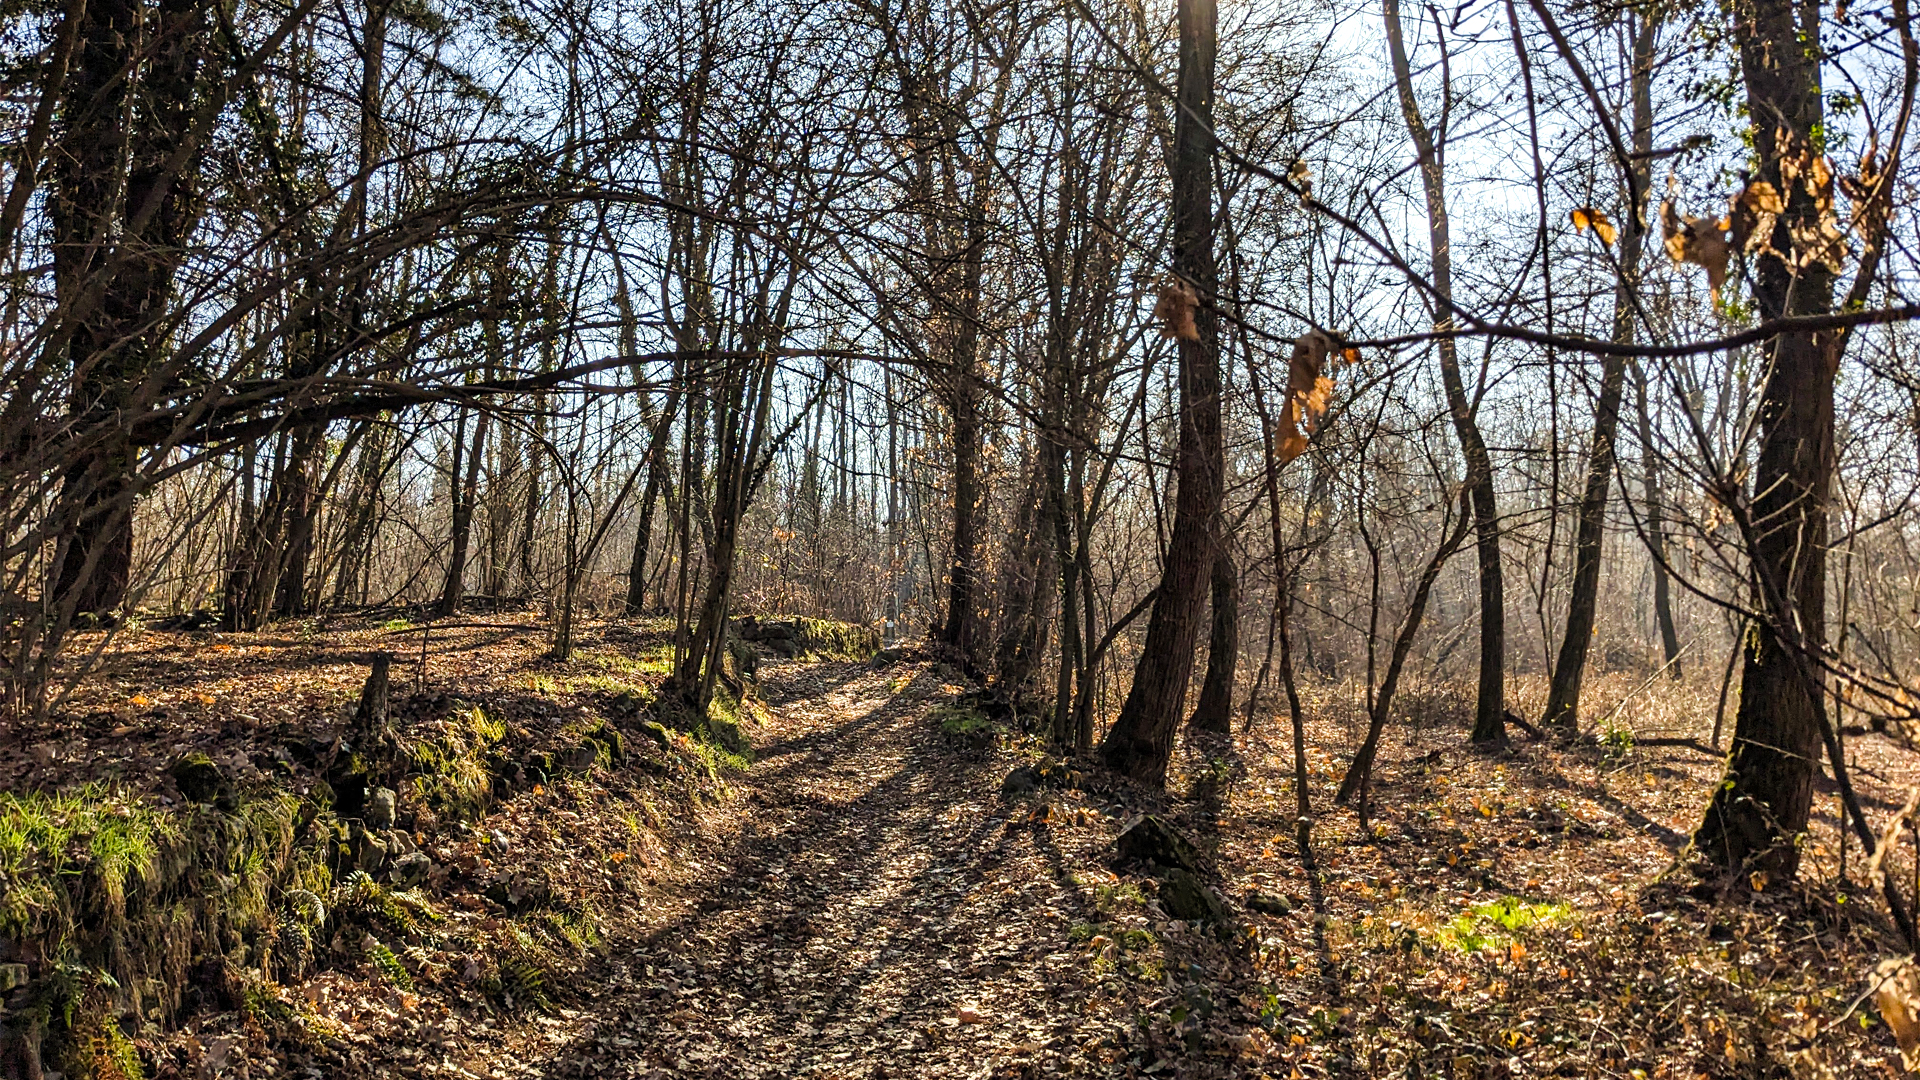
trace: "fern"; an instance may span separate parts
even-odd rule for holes
[[[410,991],[414,988],[411,976],[394,952],[384,944],[369,935],[364,944],[367,958],[374,968],[380,972],[390,984],[404,991]]]

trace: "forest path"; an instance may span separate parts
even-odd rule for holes
[[[1106,1000],[1070,930],[1088,917],[1067,868],[1091,853],[1064,854],[1047,828],[1029,823],[1030,806],[1000,800],[998,766],[950,747],[928,712],[958,692],[926,664],[871,670],[862,664],[780,665],[766,677],[766,696],[780,717],[762,730],[757,760],[739,780],[712,850],[682,864],[686,874],[649,902],[652,931],[638,946],[616,948],[607,995],[584,1011],[585,1031],[528,1067],[547,1076],[879,1077],[1084,1075],[1109,1069],[1098,1041],[1122,1033],[1121,1021],[1087,1016],[1132,1016],[1128,990],[1109,979]]]

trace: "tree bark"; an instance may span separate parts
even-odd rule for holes
[[[1239,642],[1239,587],[1234,565],[1224,545],[1224,537],[1219,537],[1217,542],[1211,573],[1211,627],[1208,664],[1199,700],[1188,722],[1194,729],[1220,735],[1228,734],[1231,729],[1232,696]]]
[[[1608,495],[1617,463],[1616,440],[1624,385],[1625,356],[1609,355],[1603,359],[1601,388],[1595,410],[1595,424],[1575,536],[1575,565],[1564,635],[1553,672],[1543,723],[1569,734],[1576,730],[1583,677],[1594,629]],[[1643,14],[1633,42],[1631,84],[1635,180],[1629,191],[1647,191],[1652,133],[1651,80],[1657,19]],[[1614,341],[1628,344],[1634,339],[1635,313],[1634,299],[1643,244],[1640,207],[1629,205],[1620,222],[1621,248],[1614,300]]]
[[[74,613],[106,614],[122,605],[130,584],[137,457],[127,424],[160,357],[173,283],[199,210],[191,175],[198,166],[198,152],[180,161],[189,136],[205,39],[204,12],[196,0],[163,0],[150,12],[132,0],[101,0],[75,8],[78,60],[70,73],[49,206],[56,299],[64,325],[50,347],[64,350],[73,381],[69,409],[81,437],[63,477],[61,536],[49,577],[50,597]]]
[[[1672,606],[1670,577],[1668,573],[1664,508],[1664,495],[1659,454],[1654,444],[1645,375],[1640,365],[1634,363],[1638,433],[1642,448],[1643,479],[1646,507],[1646,527],[1648,548],[1652,556],[1653,596],[1656,620],[1661,637],[1664,663],[1669,677],[1676,680],[1681,678],[1680,646]]]
[[[1744,660],[1740,699],[1725,782],[1716,789],[1693,839],[1693,851],[1714,868],[1791,877],[1799,866],[1796,836],[1806,828],[1822,744],[1816,696],[1823,691],[1809,664],[1804,672],[1795,649],[1819,649],[1824,641],[1827,508],[1833,463],[1833,386],[1843,338],[1831,333],[1787,333],[1763,344],[1766,374],[1759,407],[1760,447],[1753,478],[1750,563],[1760,618],[1754,625]],[[1812,150],[1823,120],[1819,76],[1819,5],[1774,0],[1740,0],[1733,7],[1759,176],[1786,196],[1771,239],[1775,251],[1794,253],[1793,230],[1818,235],[1821,210],[1806,184],[1783,181],[1781,161]],[[1831,311],[1833,274],[1816,259],[1796,269],[1771,253],[1758,258],[1752,294],[1761,319]]]
[[[1213,0],[1179,0],[1180,53],[1173,154],[1170,164],[1173,208],[1173,269],[1202,299],[1195,314],[1197,340],[1179,339],[1179,412],[1178,485],[1174,522],[1143,648],[1126,701],[1101,745],[1101,755],[1112,768],[1150,784],[1163,785],[1175,733],[1189,686],[1202,608],[1214,555],[1211,538],[1222,498],[1222,437],[1212,204],[1213,106],[1217,11]]]
[[[1504,594],[1500,548],[1500,529],[1490,458],[1461,375],[1455,339],[1445,335],[1438,343],[1442,380],[1452,420],[1466,464],[1466,481],[1472,504],[1480,585],[1480,650],[1473,743],[1504,743]],[[1428,214],[1435,329],[1445,334],[1455,327],[1452,312],[1450,226],[1445,194],[1444,148],[1436,144],[1421,114],[1414,92],[1397,0],[1384,0],[1386,32],[1402,113],[1418,156]]]

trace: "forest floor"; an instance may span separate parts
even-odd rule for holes
[[[890,663],[762,661],[761,698],[738,709],[750,756],[671,733],[650,739],[627,700],[659,677],[658,631],[609,623],[589,630],[573,663],[554,665],[527,619],[503,616],[442,627],[393,667],[400,733],[441,731],[468,701],[503,719],[501,747],[554,766],[493,783],[496,799],[464,820],[401,796],[402,830],[433,867],[414,889],[352,883],[338,866],[308,961],[290,962],[284,913],[250,954],[230,933],[225,970],[196,968],[174,1025],[112,993],[140,1069],[152,1076],[751,1077],[1321,1076],[1588,1077],[1901,1076],[1898,1051],[1864,991],[1875,962],[1894,951],[1854,850],[1847,881],[1826,795],[1800,883],[1748,882],[1735,894],[1669,874],[1720,766],[1708,752],[1634,744],[1623,723],[1699,722],[1701,696],[1602,680],[1593,698],[1643,699],[1609,718],[1606,741],[1559,746],[1522,739],[1499,755],[1469,750],[1444,691],[1407,698],[1415,718],[1385,743],[1366,815],[1331,806],[1357,716],[1350,688],[1309,688],[1308,761],[1315,822],[1312,872],[1295,846],[1291,737],[1270,722],[1223,743],[1184,743],[1164,794],[1072,762],[1029,791],[1002,786],[1013,770],[1055,764],[1031,738],[986,724],[951,668],[917,657]],[[181,803],[165,764],[191,749],[239,777],[301,790],[321,769],[275,747],[320,744],[352,702],[368,650],[416,628],[365,625],[294,635],[141,634],[46,727],[21,729],[0,754],[6,792],[65,790],[125,806]],[[1158,813],[1195,841],[1224,917],[1215,923],[1169,918],[1144,868],[1114,863],[1114,838],[1142,813]],[[1865,795],[1884,815],[1920,776],[1910,753],[1879,738],[1856,740]],[[563,770],[554,761],[610,717],[626,735],[622,758]],[[111,1075],[112,1031],[78,1070]]]

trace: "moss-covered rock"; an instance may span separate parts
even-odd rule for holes
[[[1159,889],[1159,899],[1162,909],[1171,917],[1189,921],[1200,921],[1222,926],[1229,921],[1229,916],[1218,896],[1195,875],[1185,869],[1173,868],[1166,871]]]
[[[182,795],[191,803],[210,804],[230,792],[229,781],[224,771],[205,753],[191,753],[181,757],[170,766],[169,772]]]
[[[1120,863],[1137,863],[1160,869],[1179,869],[1195,874],[1201,868],[1198,853],[1193,845],[1162,819],[1149,813],[1122,832],[1116,840],[1116,858]]]

